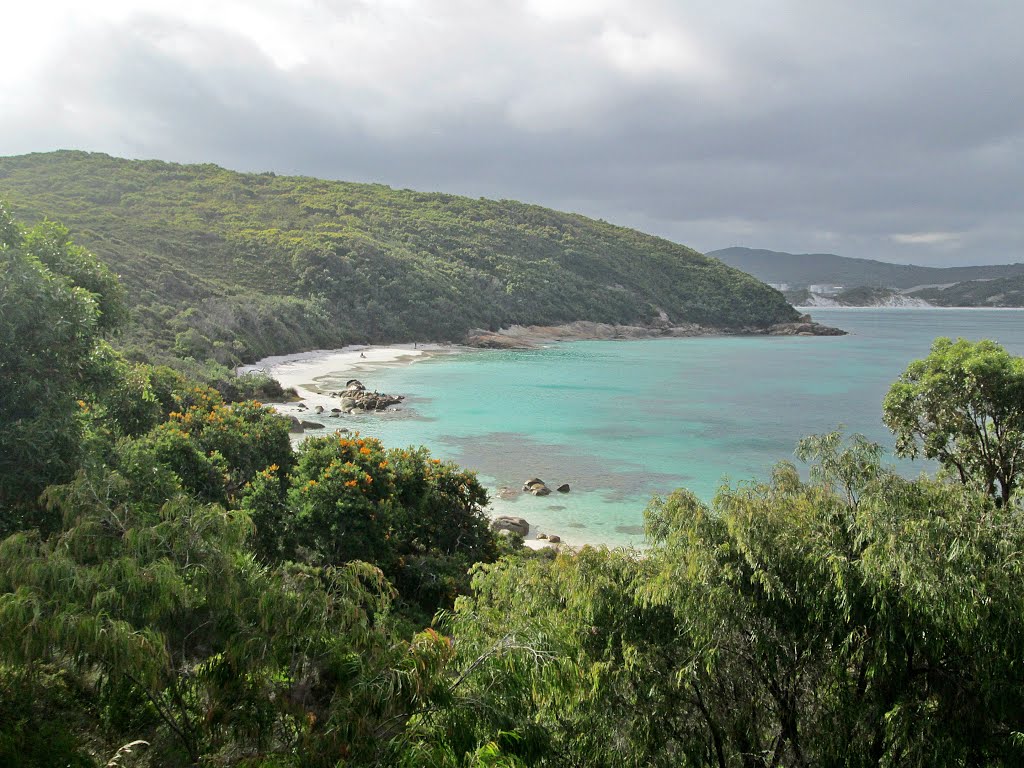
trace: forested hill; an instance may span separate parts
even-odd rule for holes
[[[522,324],[553,324],[583,319],[615,323],[647,323],[664,311],[672,321],[733,328],[770,325],[797,317],[782,295],[751,277],[678,244],[607,223],[518,202],[487,200],[301,177],[237,173],[211,165],[181,165],[155,161],[131,161],[93,153],[64,151],[0,158],[0,193],[21,220],[54,219],[67,226],[76,242],[87,247],[120,274],[133,306],[133,321],[123,345],[144,352],[173,350],[177,355],[228,362],[271,354],[359,341],[461,340],[468,330]]]
[[[932,288],[916,292],[913,295],[939,306],[974,307],[1024,307],[1024,275],[1014,277],[969,281],[956,284],[947,288]]]
[[[797,254],[739,247],[730,247],[707,254],[767,282],[779,284],[786,283],[793,287],[804,287],[816,284],[833,284],[851,287],[865,286],[905,289],[923,285],[943,285],[965,281],[1017,276],[1024,276],[1024,264],[1014,264],[942,268],[897,264],[867,259],[844,257],[826,253]]]

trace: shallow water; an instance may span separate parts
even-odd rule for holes
[[[518,489],[526,478],[540,476],[552,487],[568,481],[572,493],[494,502],[496,512],[522,515],[538,530],[556,533],[572,543],[628,544],[641,542],[642,511],[650,497],[684,485],[708,500],[725,477],[735,480],[765,477],[776,460],[789,459],[800,436],[832,430],[841,424],[890,448],[893,440],[881,422],[881,403],[887,389],[909,361],[925,356],[934,337],[994,338],[1015,354],[1024,354],[1024,310],[867,309],[818,310],[813,310],[815,320],[851,331],[846,337],[746,337],[570,342],[530,351],[474,351],[374,371],[362,379],[369,388],[408,396],[402,412],[346,418],[335,423],[381,438],[388,447],[424,443],[437,455],[477,471],[492,491],[502,485]],[[928,465],[901,461],[901,472],[917,473]],[[321,388],[339,387],[339,382],[320,379]]]

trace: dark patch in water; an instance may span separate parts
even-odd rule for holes
[[[615,528],[616,532],[629,535],[644,535],[644,529],[642,525],[620,525]]]
[[[539,389],[576,391],[589,392],[616,392],[629,393],[632,389],[628,386],[615,386],[591,384],[586,385],[568,384],[535,384],[532,386]]]
[[[549,505],[546,509],[553,510],[562,510],[566,509],[566,507],[561,505]]]
[[[429,422],[437,420],[431,417],[424,417],[413,411],[402,410],[397,412],[388,411],[359,414],[351,414],[344,417],[343,425],[350,425],[354,428],[371,427],[375,424],[386,422],[408,421],[423,422]]]
[[[565,526],[570,528],[581,529],[586,528],[586,525],[577,521],[571,521],[564,524]]]

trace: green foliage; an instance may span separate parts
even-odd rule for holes
[[[858,439],[846,447],[833,434],[804,441],[800,453],[814,461],[811,482],[803,482],[792,465],[780,464],[770,483],[723,487],[710,507],[683,490],[651,503],[646,516],[652,547],[645,555],[589,549],[550,560],[505,561],[478,569],[472,599],[461,599],[448,623],[462,664],[478,658],[478,671],[460,691],[466,709],[452,708],[439,722],[435,738],[462,749],[510,730],[519,737],[504,750],[534,765],[647,766],[1014,765],[1024,757],[1012,734],[1024,726],[1021,618],[1024,606],[1019,590],[1024,542],[1022,515],[965,486],[924,479],[907,482],[879,466],[877,447]]]
[[[68,230],[64,227],[49,221],[45,221],[24,233],[24,246],[26,251],[39,259],[42,264],[53,273],[67,277],[76,286],[84,290],[94,299],[98,313],[98,326],[105,331],[116,330],[129,318],[126,305],[127,297],[117,277],[110,271],[107,265],[82,248],[72,243]]]
[[[377,569],[359,562],[327,569],[288,565],[270,569],[255,562],[243,545],[252,527],[246,516],[176,498],[153,515],[136,513],[130,505],[95,503],[85,509],[79,489],[68,489],[59,503],[74,505],[77,521],[59,536],[44,543],[32,534],[17,534],[0,544],[0,658],[29,670],[44,662],[58,667],[86,687],[92,706],[80,712],[110,752],[128,737],[146,736],[162,766],[192,765],[202,757],[220,765],[276,756],[297,758],[300,765],[333,765],[341,757],[357,765],[388,762],[401,745],[395,738],[411,712],[428,702],[443,683],[436,670],[448,653],[448,644],[426,636],[410,644],[395,640],[386,630],[391,590]],[[108,495],[98,486],[91,498],[102,499]]]
[[[33,668],[0,666],[0,765],[22,768],[91,768],[96,764],[83,743],[82,732],[89,722],[80,722],[80,710],[88,706],[87,693],[77,689],[72,680],[60,670],[42,665]]]
[[[95,421],[113,421],[102,428],[117,431],[121,419],[129,430],[146,415],[127,411],[145,409],[145,393],[131,370],[118,363],[100,337],[121,314],[120,292],[106,268],[69,242],[65,232],[47,223],[27,232],[17,225],[0,204],[0,335],[0,534],[22,525],[45,525],[35,499],[46,485],[68,479],[83,459],[83,440]],[[129,405],[119,395],[134,390]]]
[[[940,338],[935,340],[928,358],[912,362],[890,389],[883,406],[883,420],[896,436],[896,450],[899,455],[936,459],[962,482],[974,484],[1007,505],[1018,485],[1020,473],[1024,470],[1024,358],[1013,357],[993,341],[973,342]]]
[[[144,438],[141,445],[154,451],[158,462],[168,466],[181,478],[184,487],[204,500],[233,506],[242,488],[269,467],[289,469],[293,459],[286,420],[277,415],[270,407],[251,401],[226,405],[218,402],[200,389],[195,389],[200,402],[181,411],[170,412],[168,421],[158,426]]]
[[[57,216],[120,275],[132,301],[132,322],[121,342],[129,358],[170,364],[175,357],[191,359],[189,376],[213,384],[218,372],[201,373],[211,360],[223,366],[272,354],[361,341],[461,340],[470,329],[525,324],[554,324],[583,319],[616,323],[650,322],[663,310],[674,321],[729,328],[760,327],[797,318],[780,294],[754,279],[680,245],[598,221],[511,201],[494,201],[269,174],[238,174],[215,167],[122,160],[99,154],[60,152],[0,159],[0,191],[29,219]]]
[[[261,472],[247,489],[241,506],[251,514],[257,526],[256,550],[269,561],[293,557],[316,563],[339,563],[358,559],[377,563],[398,589],[403,600],[430,615],[440,606],[450,606],[456,595],[468,588],[467,570],[474,562],[494,560],[498,552],[483,509],[487,496],[473,474],[432,458],[425,449],[385,449],[377,439],[340,435],[307,439],[299,449],[294,471],[274,465]]]

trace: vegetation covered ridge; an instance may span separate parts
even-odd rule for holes
[[[459,341],[474,328],[495,330],[515,324],[551,325],[586,320],[616,324],[645,324],[667,315],[671,322],[733,329],[762,327],[798,319],[782,295],[757,280],[677,243],[578,215],[508,200],[497,201],[310,178],[234,172],[216,166],[128,160],[97,153],[62,151],[0,158],[0,193],[19,218],[34,222],[51,216],[69,226],[77,239],[119,274],[130,299],[131,321],[119,345],[137,359],[174,355],[229,364],[275,354],[356,342]]]
[[[1024,307],[1024,275],[1020,276],[966,281],[946,287],[934,287],[915,292],[914,296],[938,306],[973,307]]]

